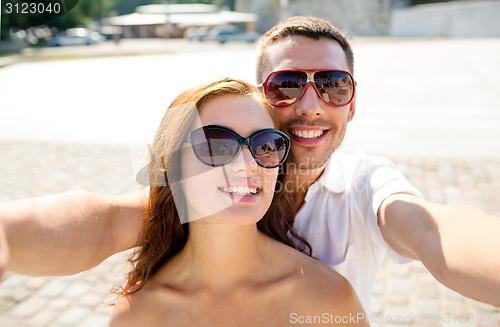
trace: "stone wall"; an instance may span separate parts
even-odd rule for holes
[[[385,35],[389,32],[391,4],[394,0],[288,0],[288,9],[286,13],[280,12],[279,0],[236,0],[236,11],[257,13],[259,16],[256,27],[259,32],[263,32],[280,20],[281,13],[288,16],[303,15],[310,15],[326,19],[350,35]]]
[[[263,33],[276,24],[280,19],[280,11],[279,4],[277,0],[235,0],[235,11],[253,13],[259,15],[255,24],[255,30],[260,33]]]
[[[390,32],[392,36],[406,37],[410,36],[415,37],[500,37],[500,1],[462,1],[458,2],[423,5],[395,10],[392,12],[392,22]]]

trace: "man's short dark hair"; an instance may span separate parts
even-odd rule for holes
[[[294,16],[280,22],[269,30],[260,38],[257,49],[257,75],[256,77],[257,83],[263,82],[263,73],[268,67],[269,63],[267,59],[267,48],[276,42],[288,36],[302,36],[317,40],[321,38],[325,38],[336,41],[340,44],[345,54],[351,73],[353,72],[354,61],[352,49],[347,37],[336,27],[326,20],[309,16]]]

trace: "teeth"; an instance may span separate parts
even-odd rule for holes
[[[234,186],[232,187],[225,187],[223,188],[224,192],[239,195],[247,195],[249,194],[254,195],[257,193],[257,189],[243,186]]]
[[[298,130],[292,130],[291,133],[302,138],[316,138],[321,136],[324,132],[323,130],[304,131]]]

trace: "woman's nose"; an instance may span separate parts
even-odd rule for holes
[[[259,166],[256,162],[251,153],[248,147],[249,146],[243,145],[240,151],[236,157],[231,163],[231,168],[235,171],[241,170],[248,171],[255,171],[257,170]]]

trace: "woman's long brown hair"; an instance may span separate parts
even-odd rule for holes
[[[175,202],[175,197],[182,196],[182,191],[178,183],[171,182],[180,180],[180,155],[182,146],[198,114],[198,110],[202,110],[204,103],[212,98],[228,95],[241,95],[253,97],[267,109],[277,128],[278,123],[272,108],[267,104],[260,92],[256,87],[244,81],[227,78],[222,78],[210,83],[204,84],[185,91],[174,100],[164,116],[156,135],[151,151],[152,160],[149,166],[150,189],[149,204],[138,246],[129,259],[133,268],[128,274],[126,285],[116,292],[122,295],[130,294],[140,290],[162,265],[166,263],[184,247],[187,241],[189,230],[189,223],[180,223],[186,213],[185,206]],[[284,184],[286,175],[283,166],[279,173],[275,194],[269,209],[261,220],[257,221],[257,229],[274,239],[311,254],[311,246],[293,230],[294,209],[292,196],[285,191]]]

